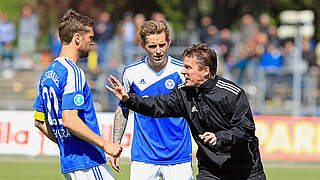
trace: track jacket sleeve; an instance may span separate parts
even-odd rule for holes
[[[152,117],[156,118],[165,117],[181,117],[183,116],[182,111],[182,105],[178,102],[181,102],[182,100],[179,101],[178,94],[177,96],[178,90],[176,87],[169,95],[158,95],[154,97],[150,96],[151,97],[141,97],[134,93],[129,93],[130,98],[125,102],[121,102],[122,105],[134,111],[143,115]]]
[[[249,104],[248,100],[244,91],[243,90],[237,95],[236,101],[235,103],[231,103],[227,106],[231,107],[231,109],[233,114],[232,118],[230,122],[231,126],[231,129],[223,131],[218,131],[216,134],[217,139],[217,143],[218,149],[221,148],[226,150],[228,149],[230,150],[233,145],[240,143],[242,143],[249,140],[250,137],[254,137],[254,135],[255,127],[251,110]]]

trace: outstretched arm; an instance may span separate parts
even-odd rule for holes
[[[119,144],[121,143],[121,140],[124,134],[127,124],[129,111],[128,109],[124,109],[119,106],[118,106],[115,112],[114,120],[113,137],[113,142]],[[110,160],[109,160],[113,168],[118,172],[120,172],[119,163],[119,157],[115,158],[114,157],[110,157]]]
[[[156,118],[169,117],[183,117],[185,110],[182,101],[181,95],[178,95],[178,88],[171,91],[169,95],[161,95],[145,97],[141,97],[134,93],[130,93],[130,97],[118,80],[111,75],[108,79],[110,83],[114,88],[107,86],[105,88],[114,93],[116,97],[120,100],[122,105],[140,114],[147,116]]]

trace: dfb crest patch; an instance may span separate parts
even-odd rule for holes
[[[84,103],[84,99],[83,95],[79,94],[77,94],[74,98],[74,103],[79,106],[83,104]]]

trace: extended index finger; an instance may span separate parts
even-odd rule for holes
[[[110,88],[112,87],[106,86],[105,87],[106,89],[114,93],[114,89]]]
[[[109,81],[112,85],[117,86],[121,85],[121,84],[114,76],[110,75],[109,77]]]

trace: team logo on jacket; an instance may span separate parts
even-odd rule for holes
[[[192,107],[191,113],[192,112],[193,113],[194,112],[198,112],[198,111],[195,105]]]
[[[168,89],[173,89],[175,86],[175,82],[171,79],[167,79],[165,82],[165,87]]]
[[[79,94],[77,94],[74,98],[74,103],[79,106],[83,104],[84,103],[84,99],[83,95]]]

